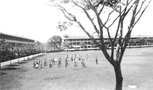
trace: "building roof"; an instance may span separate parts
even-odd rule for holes
[[[87,36],[70,36],[67,38],[63,38],[66,39],[89,39],[89,37]],[[148,37],[149,39],[149,37],[153,38],[153,35],[131,35],[131,38],[144,38]],[[108,36],[106,35],[104,35],[104,38],[108,38]],[[98,36],[94,36],[94,38],[100,38]],[[115,36],[110,36],[113,37]]]
[[[17,37],[17,38],[23,38],[23,39],[27,39],[27,40],[33,40],[33,39],[30,39],[22,36],[24,36],[10,35],[10,34],[2,33],[1,31],[0,34],[3,34],[3,35],[8,35],[8,36]],[[35,40],[34,41],[35,41]]]
[[[90,37],[86,36],[70,36],[67,38],[64,39],[88,39]],[[93,36],[96,38],[98,38],[98,36]]]

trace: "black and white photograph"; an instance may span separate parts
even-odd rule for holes
[[[0,90],[153,90],[153,19],[153,0],[0,0]]]

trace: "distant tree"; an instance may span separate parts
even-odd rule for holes
[[[73,47],[71,42],[67,41],[64,42],[64,47],[68,49],[72,48]]]
[[[152,46],[153,42],[153,38],[146,38],[146,42],[150,45],[151,44]]]
[[[0,69],[1,67],[1,63],[4,58],[3,52],[6,50],[5,45],[5,40],[3,39],[1,40],[0,41]]]
[[[15,56],[15,58],[18,58],[18,62],[19,64],[19,59],[21,56],[20,51],[21,53],[21,46],[20,48],[21,44],[22,43],[15,43],[14,49],[15,51],[14,50]]]
[[[50,45],[50,47],[54,47],[54,51],[55,49],[59,50],[62,42],[62,38],[58,35],[55,35],[51,37],[48,41],[48,45]]]
[[[136,45],[140,45],[138,46],[140,47],[145,44],[147,43],[145,39],[143,38],[138,38],[140,39],[135,39],[135,40]]]
[[[11,66],[11,59],[14,58],[13,47],[14,46],[10,46],[12,45],[4,40],[6,39],[2,39],[0,42],[0,50],[1,54],[0,52],[1,56],[0,54],[1,61],[3,61],[10,60],[10,64]]]
[[[130,39],[128,44],[129,46],[130,47],[136,45],[136,43],[134,39]]]
[[[141,45],[144,45],[148,42],[144,39],[146,38],[142,38],[140,41]]]
[[[138,22],[146,10],[151,1],[152,0],[51,0],[53,6],[57,7],[58,9],[62,11],[63,15],[70,21],[68,22],[72,22],[78,25],[90,38],[102,51],[105,57],[110,63],[113,67],[115,72],[116,82],[116,86],[115,90],[122,90],[122,86],[123,78],[121,68],[121,62],[128,43],[130,39],[132,31],[134,27]],[[84,24],[80,21],[76,15],[79,13],[70,12],[69,8],[76,8],[82,11],[86,16],[91,24],[91,25],[87,25],[87,27],[89,26],[93,26],[93,27],[95,31],[94,32],[99,36],[100,42],[102,44],[99,44],[91,33],[86,29]],[[110,41],[111,47],[111,53],[108,53],[104,40],[104,32],[106,32]],[[67,24],[64,23],[59,26],[59,27],[64,27],[63,30],[67,29]],[[112,33],[110,32],[115,31],[114,36],[113,38],[111,35]],[[125,32],[125,36],[123,35],[123,31]],[[61,31],[62,28],[60,28]]]
[[[45,51],[45,49],[43,43],[42,43],[38,41],[36,42],[35,42],[34,46],[33,46],[35,50],[35,52],[40,53]]]

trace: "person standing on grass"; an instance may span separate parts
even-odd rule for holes
[[[75,60],[74,59],[74,58],[71,54],[71,61]]]
[[[44,62],[44,66],[47,66],[47,62],[45,58]]]
[[[39,67],[39,63],[40,65],[39,60],[36,60],[35,63],[35,68],[38,69]]]
[[[78,59],[80,62],[81,60],[81,56],[79,54]]]
[[[96,61],[95,59],[97,66],[98,64],[98,58],[96,56]]]
[[[37,62],[36,61],[35,68],[37,69],[39,67],[39,63]]]
[[[83,59],[81,62],[82,67],[85,67],[85,63]]]
[[[44,61],[40,60],[40,68],[43,68],[43,62]]]
[[[69,55],[68,57],[68,53],[66,58],[68,59]]]
[[[59,58],[58,61],[58,66],[60,69],[61,65],[61,58]]]
[[[36,60],[34,60],[33,63],[33,68],[37,67],[36,66]]]
[[[52,60],[52,64],[55,65],[54,58]]]
[[[53,59],[49,60],[49,68],[52,68],[53,66],[53,60],[51,60]]]
[[[77,54],[75,54],[74,59],[75,61],[77,58]]]
[[[79,66],[77,64],[77,60],[75,58],[74,63],[74,67],[75,67]]]
[[[68,64],[68,58],[66,58],[65,61],[65,67],[68,67],[69,62]]]
[[[81,65],[84,67],[86,67],[85,64],[84,60],[85,61],[86,60],[82,57]]]
[[[87,54],[86,60],[88,60],[88,56]]]

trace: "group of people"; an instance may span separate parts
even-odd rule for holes
[[[54,65],[58,65],[58,68],[60,68],[62,64],[62,59],[60,58],[55,58],[48,60],[48,61],[47,63],[47,58],[46,58],[42,60],[38,59],[35,59],[33,63],[33,68],[38,69],[38,68],[42,68],[46,66],[49,66],[49,68],[53,68]],[[63,66],[68,67],[70,64],[70,62],[74,62],[74,67],[78,67],[79,62],[81,62],[82,67],[86,68],[84,67],[86,67],[85,61],[88,60],[88,54],[86,58],[85,58],[78,54],[73,55],[71,54],[72,55],[67,55],[65,59],[65,64],[64,62],[65,65]],[[97,56],[95,61],[98,66],[98,59]]]

